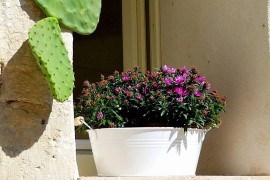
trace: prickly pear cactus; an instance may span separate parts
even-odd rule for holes
[[[74,75],[71,63],[69,59],[68,54],[61,36],[61,30],[58,23],[57,19],[52,17],[48,17],[37,22],[29,31],[29,40],[30,46],[35,57],[42,71],[45,76],[53,95],[55,99],[62,102],[68,99],[72,93],[74,85]]]
[[[57,18],[60,23],[73,31],[77,32],[81,34],[90,34],[95,30],[98,23],[101,9],[101,0],[35,0],[39,7],[45,12],[47,16]]]

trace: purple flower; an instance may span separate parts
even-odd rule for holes
[[[204,83],[205,79],[205,77],[204,76],[200,76],[196,78],[196,82],[200,83]]]
[[[126,75],[125,74],[122,78],[123,81],[129,81],[130,79],[131,78]]]
[[[170,73],[175,73],[176,71],[176,69],[174,68],[168,68],[167,72]]]
[[[162,68],[163,71],[166,72],[167,72],[168,68],[167,65],[164,65]]]
[[[179,95],[182,96],[183,94],[183,89],[179,87],[175,87],[173,91]]]
[[[182,102],[183,101],[183,97],[180,97],[175,100],[178,102]]]
[[[172,84],[172,80],[170,78],[166,77],[165,80],[166,85],[171,85]]]
[[[141,100],[142,99],[142,95],[140,94],[139,93],[136,97]]]
[[[195,96],[200,97],[202,96],[202,93],[197,90],[195,90],[194,93]]]
[[[174,80],[175,80],[175,84],[180,84],[184,83],[186,79],[186,75],[184,76],[185,75],[181,76],[176,76]]]
[[[138,90],[140,88],[140,84],[138,84],[133,88],[136,90]]]
[[[180,70],[185,74],[187,74],[189,71],[185,66]]]
[[[166,66],[168,65],[164,65],[162,68],[163,71],[166,72],[171,73],[175,73],[176,71],[176,69],[174,68],[170,68]]]
[[[102,119],[103,115],[103,113],[101,111],[97,113],[97,118],[98,120]]]
[[[205,89],[208,90],[211,88],[211,84],[210,83],[206,83],[205,85]]]
[[[120,89],[122,88],[118,87],[116,89],[115,87],[115,92],[118,93],[122,90]]]
[[[143,88],[142,91],[145,95],[147,93],[147,89],[145,88]]]
[[[184,91],[183,89],[183,93],[182,96],[186,96],[190,93],[189,92],[186,88]]]

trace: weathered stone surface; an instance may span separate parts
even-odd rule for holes
[[[32,0],[0,0],[0,61],[5,64],[5,68],[0,73],[0,175],[1,179],[70,179],[77,177],[77,172],[73,117],[73,106],[72,97],[66,103],[59,103],[54,101],[50,93],[45,80],[31,52],[27,41],[29,28],[33,26],[36,21],[44,17],[41,11]],[[63,35],[63,37],[72,58],[72,34],[66,31]]]

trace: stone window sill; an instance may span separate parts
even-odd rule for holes
[[[173,176],[155,177],[97,177],[91,176],[93,177],[80,177],[79,180],[269,180],[270,178],[270,176]]]

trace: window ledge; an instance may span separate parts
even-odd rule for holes
[[[76,150],[91,150],[91,147],[89,139],[76,139]]]
[[[77,180],[269,180],[270,178],[270,176],[163,176],[159,177],[155,176],[151,176],[147,177],[148,176],[142,177],[97,177],[94,176],[90,177],[81,177]]]

